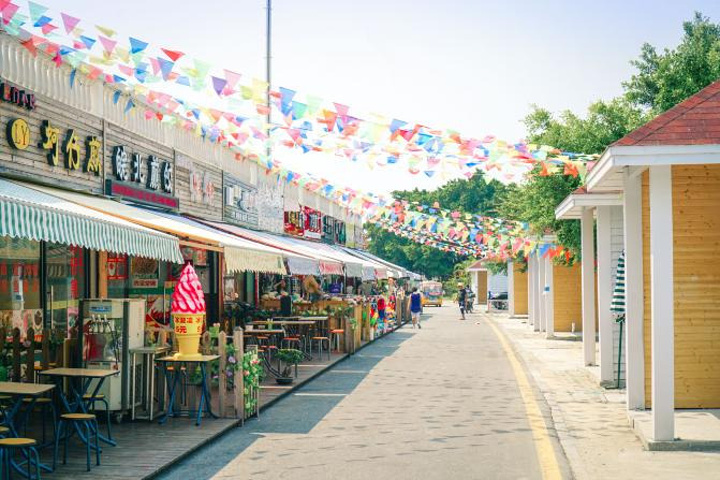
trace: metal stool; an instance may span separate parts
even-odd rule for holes
[[[301,339],[298,337],[294,337],[290,336],[292,337],[285,337],[281,339],[281,348],[286,349],[294,348],[299,347],[301,343]]]
[[[105,397],[105,394],[98,394],[93,397],[91,393],[83,395],[83,400],[85,403],[90,405],[93,412],[96,413],[95,403],[99,402],[103,404],[105,408],[105,412],[107,424],[107,435],[108,439],[113,440],[111,429],[111,417],[109,408],[109,404]]]
[[[54,403],[52,399],[47,397],[40,397],[35,400],[35,408],[40,410],[41,414],[42,430],[42,443],[46,444],[46,423],[45,421],[48,410],[52,414],[53,435],[55,432],[57,421],[57,411]],[[24,398],[23,403],[30,403],[34,400],[29,398]],[[27,427],[25,429],[27,432]]]
[[[335,344],[335,350],[340,353],[340,349],[341,339],[345,333],[345,329],[334,329],[330,331],[330,334],[331,338],[330,345]]]
[[[67,440],[70,435],[69,428],[72,424],[79,424],[85,428],[86,444],[86,453],[87,471],[91,470],[91,449],[90,442],[93,435],[94,437],[94,447],[96,451],[96,465],[100,465],[99,426],[95,415],[83,413],[70,413],[61,415],[55,440],[55,445],[53,459],[53,470],[55,470],[56,464],[60,437],[63,436],[64,443],[63,454],[63,464],[67,464]]]
[[[322,360],[323,344],[327,341],[327,352],[328,360],[330,360],[330,338],[323,336],[315,336],[311,338],[311,342],[317,342],[318,349],[319,353],[319,359]]]
[[[34,439],[13,437],[11,438],[4,438],[0,439],[0,455],[2,458],[2,471],[1,476],[5,479],[10,479],[12,474],[12,461],[15,453],[19,450],[26,459],[27,469],[27,479],[40,479],[39,458],[36,447],[37,443]],[[33,476],[32,469],[33,463],[35,467],[35,473]],[[21,461],[17,466],[23,465]]]

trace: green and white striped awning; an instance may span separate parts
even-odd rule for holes
[[[91,249],[135,256],[151,258],[177,263],[183,262],[177,238],[132,223],[82,206],[53,195],[46,189],[42,191],[34,189],[31,185],[22,184],[0,178],[0,236],[7,236],[79,246]]]
[[[611,308],[612,313],[617,317],[624,317],[626,301],[625,292],[625,252],[623,251],[618,259],[614,290],[612,299]]]

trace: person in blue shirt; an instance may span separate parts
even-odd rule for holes
[[[417,324],[417,327],[421,329],[420,318],[420,314],[422,309],[421,294],[419,293],[417,288],[414,288],[410,297],[410,308],[413,327],[414,329]]]

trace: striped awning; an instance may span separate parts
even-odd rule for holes
[[[0,236],[8,236],[39,241],[45,241],[78,246],[95,250],[156,259],[182,264],[178,238],[173,237],[79,205],[52,194],[52,189],[39,190],[0,178]]]
[[[617,318],[624,317],[626,301],[625,292],[625,252],[623,251],[618,259],[618,261],[614,288],[611,306],[611,311]]]
[[[326,275],[340,275],[340,276],[344,275],[343,266],[342,264],[338,263],[323,261],[319,261],[319,265],[321,274]]]
[[[303,258],[298,256],[289,256],[287,259],[288,268],[291,274],[298,275],[320,275],[319,262],[315,260],[307,258]]]

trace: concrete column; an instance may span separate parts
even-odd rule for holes
[[[545,259],[545,290],[544,294],[545,298],[545,327],[546,337],[550,338],[554,336],[554,295],[553,274],[554,266],[552,261],[549,257]]]
[[[543,333],[546,329],[547,318],[545,289],[546,287],[546,263],[544,258],[542,258],[538,251],[537,260],[539,266],[538,271],[538,288],[540,319],[539,331]]]
[[[583,349],[585,365],[594,365],[596,361],[595,322],[595,287],[594,264],[594,227],[593,210],[586,208],[582,211],[581,222],[582,276],[582,327]]]
[[[650,189],[649,193],[650,207],[650,248],[652,361],[652,404],[653,438],[659,441],[674,440],[674,285],[673,244],[672,189],[671,165],[649,167]]]
[[[627,405],[629,409],[643,409],[645,405],[645,380],[643,324],[644,320],[643,263],[642,210],[642,186],[641,177],[637,175],[632,176],[626,171],[624,175],[623,211],[626,261],[626,318],[625,327],[627,335],[625,344]]]
[[[600,382],[612,382],[614,377],[613,367],[614,363],[613,334],[613,317],[611,311],[613,284],[612,272],[611,231],[611,216],[612,206],[598,206],[597,211],[597,225],[598,303],[600,370]]]
[[[534,289],[534,297],[533,301],[535,314],[535,320],[533,324],[533,329],[535,332],[539,332],[541,328],[543,315],[542,308],[542,298],[541,291],[542,280],[541,264],[537,252],[533,254],[534,270],[535,268],[533,291]]]
[[[508,261],[507,264],[508,290],[508,313],[511,318],[515,316],[515,296],[514,291],[515,287],[514,280],[514,264],[512,261]]]
[[[527,273],[528,287],[528,325],[532,326],[535,323],[536,313],[534,309],[534,282],[535,268],[533,259],[533,255],[528,255],[528,269]]]

